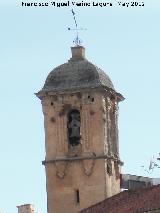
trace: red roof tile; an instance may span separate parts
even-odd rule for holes
[[[90,207],[81,211],[81,213],[138,213],[155,209],[160,209],[160,185],[156,185],[151,187],[138,189],[139,190],[130,190],[121,192],[118,194],[105,200]]]

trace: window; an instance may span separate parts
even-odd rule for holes
[[[68,115],[68,121],[67,125],[68,131],[68,139],[69,145],[74,146],[79,145],[80,143],[80,112],[78,110],[74,109],[75,110],[70,111]]]
[[[80,194],[78,189],[76,190],[75,191],[76,204],[80,204]]]

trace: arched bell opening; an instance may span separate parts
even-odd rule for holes
[[[79,110],[75,109],[71,110],[68,114],[68,120],[67,124],[68,134],[68,142],[70,146],[76,146],[80,144],[80,124],[81,120],[80,118],[80,114]]]

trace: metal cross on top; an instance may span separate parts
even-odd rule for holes
[[[75,45],[76,46],[80,46],[82,42],[82,41],[79,37],[79,33],[78,35],[79,31],[85,30],[87,29],[82,28],[78,28],[77,20],[76,19],[74,10],[73,9],[71,10],[75,24],[75,28],[68,28],[68,30],[72,30],[76,31],[76,37],[73,41],[73,42]]]

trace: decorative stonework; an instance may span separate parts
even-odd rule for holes
[[[81,121],[82,131],[82,137],[83,151],[86,152],[87,150],[87,153],[90,149],[90,125],[91,125],[90,120],[90,106],[88,104],[84,104],[86,105],[83,105],[82,122]]]
[[[106,105],[107,111],[110,111],[112,107],[112,102],[108,96],[106,99]]]
[[[82,164],[85,175],[90,176],[92,175],[94,169],[95,163],[95,159],[89,159],[91,160],[86,159],[88,160],[82,160]]]
[[[117,102],[115,100],[114,102],[113,108],[115,115],[119,116],[118,115],[119,107]]]
[[[112,107],[112,103],[109,97],[107,97],[106,100],[106,104],[107,114],[106,112],[107,116],[106,114],[107,121],[107,125],[106,123],[107,127],[107,131],[106,129],[107,135],[107,139],[108,151],[108,155],[111,155],[112,146],[111,137],[111,123],[110,114]]]
[[[56,162],[54,163],[56,170],[56,174],[58,178],[63,179],[65,177],[67,170],[68,162],[64,161],[62,162]]]

